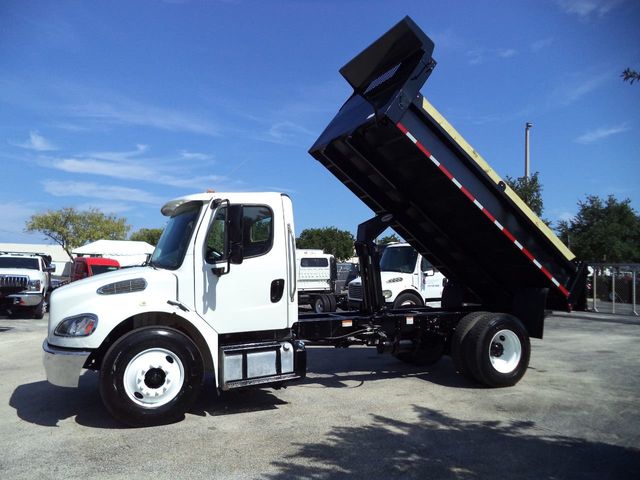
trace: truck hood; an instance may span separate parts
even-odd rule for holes
[[[40,270],[33,269],[11,268],[0,268],[0,275],[22,276],[37,277],[43,274]]]
[[[129,316],[146,308],[153,309],[156,304],[165,307],[168,300],[177,300],[177,279],[173,272],[149,267],[133,267],[100,274],[83,279],[58,288],[52,292],[50,302],[49,333],[49,343],[69,347],[92,347],[111,330],[113,326]],[[65,318],[90,313],[99,317],[98,327],[95,334],[85,338],[67,338],[55,337],[53,333],[57,325]]]

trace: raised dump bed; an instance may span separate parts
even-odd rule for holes
[[[582,307],[585,268],[545,224],[527,206],[487,163],[419,92],[435,66],[432,56],[434,44],[410,18],[406,17],[341,69],[341,73],[355,91],[312,147],[309,152],[378,215],[392,214],[390,225],[450,279],[449,298],[464,296],[465,302],[476,302],[488,309],[513,312],[525,320],[532,336],[542,336],[542,320],[539,315],[527,322],[527,310],[543,311],[545,300],[547,308],[568,309]],[[453,285],[459,290],[453,295]]]

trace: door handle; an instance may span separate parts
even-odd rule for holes
[[[279,302],[283,295],[284,291],[284,286],[285,282],[284,279],[276,279],[271,282],[270,296],[272,304]]]

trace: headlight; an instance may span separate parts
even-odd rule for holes
[[[98,318],[96,315],[87,313],[67,318],[60,322],[53,333],[58,336],[77,337],[90,336],[94,331],[98,322]]]
[[[395,277],[395,278],[388,279],[386,283],[395,283],[400,282],[404,279],[401,277]]]
[[[386,299],[390,298],[392,295],[392,294],[391,290],[383,290],[383,297]]]
[[[29,280],[27,290],[30,291],[40,291],[41,287],[41,281],[39,280]]]

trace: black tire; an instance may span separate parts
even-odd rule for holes
[[[463,346],[463,351],[470,373],[478,382],[490,387],[503,387],[515,385],[524,375],[528,367],[530,356],[530,342],[528,334],[522,323],[514,316],[503,313],[495,313],[480,317],[467,335],[467,341]]]
[[[319,295],[314,298],[312,306],[314,313],[323,313],[330,312],[330,306],[331,308],[330,302],[328,296],[323,294],[324,295]]]
[[[329,303],[329,311],[331,312],[335,312],[337,308],[337,301],[335,295],[327,295],[327,296]]]
[[[424,338],[418,349],[410,352],[403,352],[393,355],[402,362],[418,366],[431,366],[438,362],[444,354],[445,346],[444,338],[436,335],[429,335]]]
[[[126,334],[112,345],[104,356],[100,371],[99,389],[104,405],[112,416],[123,423],[132,426],[147,426],[171,423],[181,420],[197,397],[203,381],[203,366],[202,357],[197,347],[190,338],[177,330],[165,327],[145,327]],[[144,379],[135,385],[135,392],[131,392],[131,379],[140,378],[144,374]],[[148,370],[143,370],[146,363],[151,363]],[[182,373],[174,372],[182,367]],[[166,398],[160,398],[168,391]],[[160,390],[160,395],[155,394]]]
[[[44,299],[42,300],[41,300],[39,304],[34,307],[33,306],[32,315],[34,319],[41,319],[44,317],[45,309],[46,305],[44,304],[46,303]]]
[[[393,309],[400,309],[409,308],[417,306],[423,306],[423,302],[421,298],[416,294],[410,292],[406,292],[399,295],[396,298],[393,304]]]
[[[474,379],[469,373],[469,368],[466,362],[466,358],[463,354],[463,347],[466,338],[469,332],[475,325],[479,319],[491,313],[479,311],[481,312],[473,312],[468,314],[461,319],[456,326],[454,334],[451,343],[451,355],[457,372],[464,375],[472,380]]]

